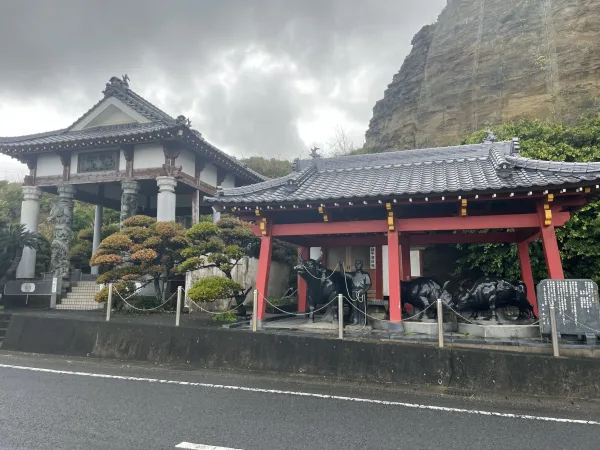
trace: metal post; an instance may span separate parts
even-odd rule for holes
[[[107,306],[106,317],[106,321],[110,321],[110,317],[112,306],[113,288],[113,284],[109,282],[108,289],[108,295]]]
[[[182,303],[182,293],[183,289],[182,286],[178,286],[177,295],[177,301],[176,318],[176,322],[175,326],[179,326],[180,324],[181,307]]]
[[[344,315],[343,300],[343,295],[339,293],[338,298],[338,335],[339,339],[343,339],[343,319]]]
[[[439,348],[443,348],[444,346],[444,341],[443,318],[443,305],[441,299],[437,299],[437,310],[438,332],[438,338]]]
[[[550,305],[550,313],[551,331],[553,350],[554,357],[560,357],[559,347],[557,327],[555,307]]]
[[[252,325],[252,331],[255,332],[257,331],[257,326],[258,306],[258,290],[255,289],[253,295],[253,304]]]

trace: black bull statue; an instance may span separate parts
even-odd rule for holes
[[[413,319],[422,320],[426,318],[424,311],[436,302],[438,298],[442,300],[442,303],[460,312],[471,311],[470,319],[477,319],[478,312],[491,311],[493,320],[497,320],[497,310],[510,306],[520,309],[518,319],[535,318],[532,305],[528,302],[526,286],[521,282],[513,283],[500,279],[487,277],[477,280],[471,289],[464,289],[464,281],[456,294],[449,292],[448,287],[451,282],[446,282],[442,288],[434,279],[422,277],[414,280],[401,282],[401,296],[403,304],[410,304],[413,308]],[[430,307],[431,316],[436,316],[437,310]]]
[[[485,277],[476,281],[471,289],[465,289],[462,285],[457,292],[453,294],[448,291],[449,282],[445,283],[441,296],[442,301],[446,303],[450,302],[453,307],[459,311],[471,311],[470,319],[477,319],[478,313],[485,311],[491,311],[491,320],[498,320],[498,310],[509,306],[518,308],[519,312],[518,319],[523,319],[536,318],[532,306],[527,299],[527,289],[524,283],[520,281],[515,283],[511,283],[502,279],[489,277]]]
[[[334,301],[340,293],[347,299],[352,297],[348,290],[349,283],[345,278],[346,275],[340,272],[326,269],[321,263],[323,257],[322,253],[317,260],[312,259],[302,260],[302,253],[299,254],[299,264],[292,269],[307,282],[307,297],[309,309],[308,321],[314,322],[314,313],[317,305],[325,305],[333,302],[333,317],[334,321],[338,321],[338,302]]]

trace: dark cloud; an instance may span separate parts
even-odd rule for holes
[[[421,26],[434,20],[447,0],[370,0],[181,0],[169,2],[162,0],[28,0],[1,0],[0,8],[0,99],[22,102],[35,98],[64,105],[65,115],[75,118],[99,99],[101,89],[110,76],[130,73],[132,87],[174,115],[181,113],[190,115],[195,126],[210,140],[237,153],[292,156],[304,147],[296,126],[300,117],[310,115],[313,108],[325,105],[343,110],[349,120],[367,125],[375,101],[379,99],[409,50],[412,36]],[[310,93],[299,93],[294,83],[299,80],[313,80],[318,86]],[[260,55],[266,56],[262,64],[255,64]],[[338,96],[328,96],[337,87]]]

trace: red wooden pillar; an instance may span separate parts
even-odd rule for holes
[[[268,297],[268,291],[269,275],[271,263],[272,249],[272,236],[261,236],[261,243],[257,276],[256,287],[258,294],[257,316],[259,327],[261,326],[265,318],[266,306],[266,300]]]
[[[391,323],[401,323],[401,300],[400,277],[400,248],[399,235],[397,231],[388,231],[388,265],[389,287],[389,315]]]
[[[382,251],[382,246],[378,245],[380,246],[376,246],[376,250],[375,263],[376,264],[374,277],[375,287],[375,295],[377,300],[382,300],[384,296],[383,289],[383,269],[382,264],[383,266]]]
[[[298,288],[298,312],[303,313],[307,311],[307,283],[302,277],[298,276],[297,284]],[[298,248],[298,252],[299,258],[301,252],[303,257],[308,259],[310,256],[310,248],[306,247]]]
[[[535,315],[539,318],[538,311],[538,307],[531,265],[528,246],[528,241],[524,241],[517,244],[518,248],[520,263],[521,273],[523,281],[527,289],[527,299],[533,307]]]
[[[410,246],[408,236],[400,236],[401,254],[401,281],[411,281],[411,267],[410,250]]]
[[[545,225],[546,218],[546,214],[543,203],[538,205],[538,212],[540,219],[540,227],[541,235],[545,258],[550,279],[564,279],[564,274],[554,226],[552,223],[549,225]]]

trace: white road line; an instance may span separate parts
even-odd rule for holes
[[[175,447],[178,448],[197,450],[240,450],[242,449],[237,449],[222,447],[190,443],[186,442],[182,442]]]
[[[132,377],[116,375],[60,370],[14,365],[0,364],[1,368],[47,373],[109,379],[131,381],[211,388],[217,389],[243,391],[247,392],[272,394],[327,399],[363,403],[419,409],[447,412],[499,417],[517,419],[564,423],[573,424],[594,425],[599,426],[600,422],[596,421],[581,420],[562,418],[506,413],[447,407],[370,399],[304,392],[236,386],[162,379],[139,377]]]

